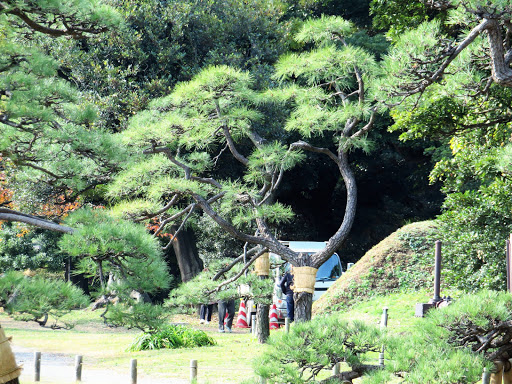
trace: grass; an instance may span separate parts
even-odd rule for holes
[[[0,315],[0,322],[9,336],[13,336],[15,345],[35,351],[39,350],[48,353],[61,353],[71,355],[81,354],[91,367],[127,374],[131,359],[137,359],[139,374],[151,376],[156,379],[171,378],[189,380],[190,359],[198,360],[198,384],[228,383],[240,383],[253,377],[252,360],[263,352],[266,346],[261,344],[245,329],[236,329],[234,334],[218,334],[216,324],[199,325],[195,317],[185,315],[173,318],[174,323],[187,323],[195,328],[203,330],[215,339],[218,345],[198,348],[182,348],[174,350],[157,350],[137,352],[128,352],[128,348],[138,331],[122,329],[111,329],[104,326],[96,312],[78,311],[71,315],[78,324],[73,330],[49,330],[30,323],[15,322],[4,315]],[[397,334],[405,334],[414,326],[421,323],[422,319],[414,316],[416,303],[421,302],[428,302],[432,294],[426,290],[408,293],[395,293],[385,296],[378,296],[351,306],[350,310],[339,314],[347,320],[360,320],[373,325],[379,324],[384,306],[388,308],[388,331]],[[460,292],[446,291],[442,295],[460,296]]]
[[[159,378],[189,379],[190,359],[198,360],[198,384],[215,383],[239,383],[253,376],[252,369],[252,358],[261,353],[266,346],[262,345],[246,330],[236,330],[231,334],[219,334],[215,324],[200,327],[216,340],[218,345],[198,348],[182,348],[174,350],[165,350],[134,352],[128,352],[127,349],[138,332],[122,329],[111,329],[104,327],[99,317],[86,311],[79,314],[75,312],[72,316],[79,320],[77,326],[71,330],[50,330],[32,324],[13,321],[4,315],[0,315],[0,323],[8,335],[13,337],[15,347],[20,347],[34,351],[41,351],[45,353],[61,353],[73,356],[78,354],[83,355],[89,367],[127,374],[131,359],[137,359],[139,374]],[[179,323],[188,322],[195,325],[196,318],[178,318]]]
[[[253,358],[261,354],[267,346],[258,343],[247,330],[237,330],[232,334],[218,334],[216,324],[199,325],[196,317],[182,315],[171,320],[176,323],[184,323],[206,332],[216,340],[216,346],[133,352],[127,350],[139,331],[107,328],[103,323],[98,311],[75,311],[61,320],[75,323],[76,327],[70,331],[44,329],[35,324],[15,322],[0,313],[0,322],[9,336],[13,336],[16,345],[35,351],[73,355],[80,354],[96,369],[106,369],[115,372],[127,372],[131,359],[138,359],[138,373],[156,378],[174,378],[189,381],[190,359],[198,360],[198,384],[223,383],[241,383],[254,377],[252,366]],[[407,226],[393,234],[373,248],[350,270],[340,278],[322,298],[315,303],[314,314],[337,313],[347,320],[358,320],[379,326],[383,308],[388,307],[388,332],[405,336],[414,327],[421,324],[422,319],[415,317],[416,303],[427,303],[432,296],[432,291],[421,290],[421,287],[432,286],[433,254],[431,244],[431,235],[436,229],[430,221]],[[460,297],[461,292],[449,291],[443,287],[442,296]],[[378,355],[368,356],[375,363]],[[328,376],[328,372],[323,372],[321,377]]]

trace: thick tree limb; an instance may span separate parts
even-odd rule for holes
[[[193,197],[199,207],[209,216],[225,231],[241,241],[253,244],[258,244],[268,249],[277,254],[281,255],[287,262],[295,259],[296,253],[280,243],[274,238],[263,237],[246,234],[240,231],[218,214],[202,196],[194,194]]]
[[[471,30],[464,40],[459,43],[457,47],[450,50],[446,58],[435,72],[421,77],[423,79],[416,85],[412,86],[410,89],[406,89],[403,91],[394,93],[394,96],[399,96],[408,97],[417,94],[423,93],[427,87],[441,79],[448,67],[462,51],[466,48],[482,33],[492,27],[492,23],[488,20],[484,19],[481,23]]]
[[[20,212],[5,208],[0,208],[0,220],[21,222],[41,228],[64,233],[73,233],[74,229],[70,227],[61,225],[45,219],[40,218],[36,216],[25,214]]]
[[[95,34],[102,33],[108,29],[105,27],[96,27],[91,24],[89,27],[85,27],[77,25],[71,25],[64,15],[56,15],[57,17],[62,23],[64,27],[63,29],[58,29],[47,26],[40,22],[36,21],[33,17],[29,16],[29,12],[27,12],[18,8],[9,8],[4,2],[0,2],[0,11],[4,11],[6,13],[17,17],[29,26],[32,30],[42,33],[51,37],[56,37],[69,36],[75,39],[83,38],[85,34]]]
[[[503,43],[503,38],[500,24],[498,19],[488,19],[481,23],[485,23],[490,47],[490,53],[492,61],[492,66],[491,67],[493,80],[499,84],[508,87],[512,87],[512,70],[509,65],[511,53],[509,52],[505,55]]]
[[[247,158],[240,153],[237,149],[228,127],[224,125],[222,128],[222,131],[227,143],[228,147],[230,151],[234,157],[236,159],[245,166],[247,166],[249,162]]]

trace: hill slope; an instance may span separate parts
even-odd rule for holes
[[[432,221],[425,221],[410,224],[403,227],[393,233],[370,250],[349,270],[340,277],[319,300],[313,304],[313,314],[329,312],[349,307],[353,304],[373,296],[398,291],[415,290],[433,287],[434,248],[437,232],[436,222]]]

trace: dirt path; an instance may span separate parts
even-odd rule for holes
[[[75,357],[70,355],[53,353],[46,353],[42,352],[40,384],[54,384],[75,383]],[[111,370],[94,369],[94,363],[87,363],[87,356],[83,356],[82,383],[107,384],[126,384],[131,382],[129,367],[127,367],[125,374]],[[20,379],[20,384],[30,383],[34,382],[34,352],[20,347],[14,347],[13,350],[15,354],[17,364],[22,365],[23,369]],[[189,381],[177,379],[167,378],[166,379],[149,377],[139,373],[137,379],[137,384],[182,384],[189,383]]]

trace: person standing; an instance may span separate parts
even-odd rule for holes
[[[207,324],[212,321],[211,320],[213,307],[213,304],[201,304],[200,311],[200,323],[203,324],[203,323]]]
[[[218,305],[219,330],[219,332],[223,333],[227,331],[228,333],[232,333],[232,325],[234,317],[235,311],[235,306],[234,299],[227,300],[219,300]],[[227,318],[225,317],[227,313]]]
[[[293,284],[293,276],[290,272],[286,272],[282,278],[280,282],[280,286],[282,291],[286,296],[287,310],[287,316],[291,322],[295,321],[294,320],[294,300],[293,295],[294,293],[292,288]]]

